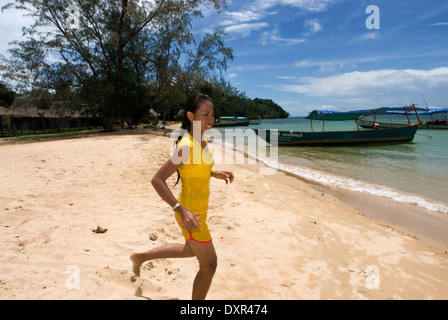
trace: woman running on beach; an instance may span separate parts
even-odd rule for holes
[[[197,94],[187,100],[181,129],[185,135],[179,137],[177,148],[171,158],[159,170],[152,179],[152,184],[161,198],[172,207],[177,221],[186,240],[185,244],[171,244],[142,253],[133,253],[130,257],[133,263],[133,271],[138,278],[140,274],[140,266],[147,261],[157,259],[198,257],[199,265],[199,270],[194,281],[192,297],[193,300],[205,300],[217,267],[217,256],[206,221],[210,191],[209,186],[211,177],[224,180],[227,184],[235,179],[233,173],[225,171],[215,172],[211,170],[214,163],[213,158],[208,148],[208,143],[203,136],[205,131],[212,128],[214,121],[214,110],[212,100],[207,95]],[[177,171],[182,182],[182,192],[177,200],[165,181]]]

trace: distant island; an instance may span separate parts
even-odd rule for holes
[[[225,101],[214,98],[215,117],[218,118],[222,116],[229,116],[246,117],[251,120],[266,119],[275,119],[288,118],[290,114],[284,110],[281,106],[269,99],[262,99],[258,98],[252,99],[244,97],[238,97],[240,98],[233,97],[233,99],[225,99]]]

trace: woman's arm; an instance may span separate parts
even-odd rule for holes
[[[177,160],[182,159],[183,149],[189,147],[181,147],[176,151],[177,153],[161,167],[152,179],[151,182],[153,186],[159,195],[166,203],[172,207],[179,202],[168,186],[166,180],[171,176],[182,166],[182,162]],[[181,216],[182,222],[184,226],[187,230],[193,230],[200,229],[200,220],[195,214],[181,206],[176,209],[176,212]],[[187,151],[186,154],[190,154]]]

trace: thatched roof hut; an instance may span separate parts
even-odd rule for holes
[[[0,117],[9,117],[10,111],[10,110],[3,107],[0,107]]]
[[[45,118],[49,119],[80,118],[92,118],[92,115],[87,112],[87,109],[83,110],[74,110],[68,107],[70,102],[64,101],[57,101],[52,104],[50,108],[39,108],[35,106],[39,104],[35,99],[24,97],[16,97],[12,105],[9,110],[10,116],[20,118]]]
[[[12,132],[16,130],[22,132],[27,130],[34,133],[38,130],[44,133],[45,131],[54,132],[60,132],[66,128],[96,127],[102,125],[102,117],[97,114],[93,114],[86,106],[80,110],[73,110],[70,106],[70,101],[55,101],[51,105],[40,97],[16,97],[11,107],[7,108],[0,108],[0,124],[2,128],[1,133],[1,137],[5,136],[5,130]],[[3,119],[10,119],[10,121],[3,121]],[[5,129],[4,126],[10,126]]]
[[[50,109],[40,109],[36,107],[36,101],[34,99],[22,97],[16,97],[11,107],[11,111],[14,115],[14,117],[35,118],[61,118],[66,117],[62,114],[58,113],[56,108],[52,106]]]
[[[0,107],[0,117],[2,118],[19,117],[23,116],[23,114],[14,111],[10,108],[8,108]]]

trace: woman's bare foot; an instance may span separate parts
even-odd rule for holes
[[[136,278],[140,277],[140,270],[142,263],[138,258],[138,254],[134,253],[133,252],[130,256],[130,259],[133,263],[133,268],[134,276],[131,277],[131,281],[135,282]]]

